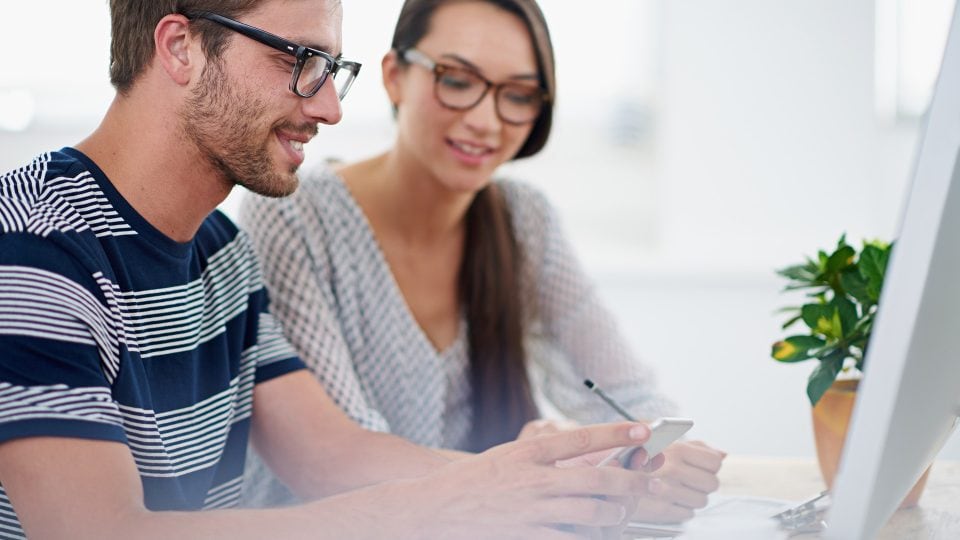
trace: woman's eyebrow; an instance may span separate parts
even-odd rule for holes
[[[456,54],[450,53],[441,54],[441,58],[447,58],[453,60],[478,73],[483,74],[483,70],[468,60]],[[535,73],[530,73],[526,74],[519,74],[510,76],[509,79],[514,80],[539,80],[539,76]]]

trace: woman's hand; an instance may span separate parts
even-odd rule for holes
[[[670,523],[683,522],[693,517],[694,511],[707,505],[707,496],[718,489],[719,483],[717,475],[726,453],[711,447],[701,441],[681,441],[670,445],[660,456],[654,456],[654,463],[646,463],[647,455],[643,452],[637,452],[629,465],[631,469],[651,473],[650,493],[626,503],[627,507],[635,506],[637,510],[630,519],[638,521]],[[568,420],[537,419],[527,423],[518,436],[519,441],[558,433],[576,428],[579,424]],[[590,465],[606,457],[610,451],[605,451],[559,463],[560,466]]]
[[[718,489],[719,481],[717,476],[726,453],[711,447],[700,441],[682,441],[670,445],[663,453],[665,460],[663,466],[651,475],[657,480],[650,483],[651,495],[640,500],[638,512],[633,516],[633,520],[652,522],[681,522],[692,518],[695,510],[706,506],[708,495]],[[643,460],[641,455],[635,459]]]

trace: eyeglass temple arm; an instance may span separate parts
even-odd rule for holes
[[[410,48],[399,51],[400,56],[406,61],[419,64],[431,70],[435,70],[437,66],[437,63],[416,49]]]
[[[297,47],[290,42],[280,37],[265,31],[228,18],[215,13],[204,11],[185,15],[190,19],[206,19],[215,22],[246,36],[261,42],[277,50],[296,56],[298,52]]]

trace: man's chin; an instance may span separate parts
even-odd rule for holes
[[[294,193],[299,185],[299,179],[294,169],[287,174],[272,175],[268,177],[259,178],[254,182],[242,183],[241,185],[250,191],[259,195],[272,198],[281,198],[286,197]]]

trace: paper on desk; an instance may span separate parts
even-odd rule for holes
[[[724,496],[712,495],[710,504],[698,512],[688,525],[674,523],[670,524],[642,522],[636,521],[629,523],[626,533],[635,538],[675,537],[681,535],[688,529],[698,529],[697,524],[709,521],[713,527],[718,521],[729,521],[733,523],[744,521],[766,520],[783,511],[793,507],[794,503],[785,500],[759,497],[737,496]]]
[[[711,516],[723,516],[727,515],[738,516],[769,518],[794,506],[795,502],[771,498],[743,496],[714,496],[708,506],[697,513],[697,517]]]

